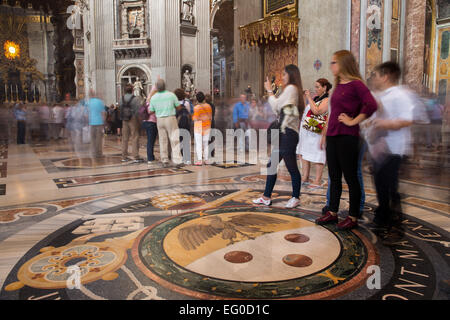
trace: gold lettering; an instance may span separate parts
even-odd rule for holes
[[[388,297],[392,297],[397,298],[404,300],[408,300],[408,299],[400,295],[394,294],[386,294],[388,295],[384,295],[382,298],[382,300],[388,300]]]
[[[418,251],[408,250],[404,250],[396,249],[396,251],[402,253],[406,255],[401,255],[398,257],[405,259],[410,259],[414,260],[423,261],[423,259],[419,258],[417,258]]]
[[[441,235],[435,232],[426,234],[419,233],[420,237],[421,236],[425,238],[440,238],[441,236]]]
[[[402,265],[400,273],[402,274],[400,275],[404,275],[404,273],[409,273],[423,277],[429,278],[428,277],[430,276],[422,274],[413,272],[411,271],[407,271]]]
[[[36,298],[33,296],[29,297],[28,300],[42,300],[50,297],[56,295],[58,295],[58,292],[53,292],[55,293],[51,293],[40,297],[36,297]],[[60,297],[56,297],[55,300],[60,300]]]
[[[396,245],[397,245],[405,247],[413,247],[412,245],[408,244],[408,241],[400,241],[402,242],[397,242],[393,244]]]
[[[425,228],[421,225],[418,226],[412,229],[412,231],[416,231],[421,229],[426,230],[430,230],[426,228]]]
[[[419,292],[417,292],[413,290],[408,289],[409,287],[414,288],[426,288],[426,286],[405,279],[399,278],[400,281],[403,281],[408,283],[410,284],[401,284],[395,285],[396,288],[407,291],[413,293],[417,295],[423,296],[423,294]]]

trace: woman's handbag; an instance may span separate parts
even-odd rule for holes
[[[323,113],[325,114],[320,115],[316,115],[311,111],[313,110],[309,110],[306,116],[304,121],[303,128],[309,131],[319,134],[321,134],[323,130],[326,125],[328,114],[328,112]]]

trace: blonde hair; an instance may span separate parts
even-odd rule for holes
[[[359,70],[358,64],[354,56],[350,51],[346,50],[342,50],[334,53],[333,56],[335,57],[339,67],[339,74],[335,78],[335,88],[341,81],[343,77],[349,80],[359,80],[364,82]]]

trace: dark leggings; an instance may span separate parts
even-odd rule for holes
[[[328,136],[327,139],[326,153],[328,164],[330,183],[330,196],[329,211],[337,213],[339,210],[339,205],[342,192],[342,176],[343,174],[349,189],[350,202],[349,215],[353,217],[360,217],[361,189],[357,174],[358,170],[359,141],[359,137],[348,135],[340,135],[338,136]]]
[[[381,222],[386,223],[391,223],[396,214],[400,216],[402,211],[401,204],[400,195],[398,191],[398,180],[400,167],[402,158],[398,155],[389,155],[382,164],[375,164],[374,167],[375,172],[374,175],[375,184],[379,205],[375,212],[376,219]]]
[[[297,145],[299,140],[298,133],[291,129],[287,128],[285,134],[280,133],[280,141],[279,150],[274,151],[271,156],[271,160],[268,165],[268,170],[272,170],[271,167],[273,162],[284,160],[286,166],[290,174],[292,182],[292,189],[293,187],[292,197],[296,198],[300,198],[301,176],[298,167],[296,157],[296,151]],[[264,196],[270,199],[277,179],[277,175],[275,170],[275,174],[267,174],[266,186]]]
[[[154,153],[154,147],[156,139],[158,135],[158,131],[156,123],[144,121],[143,123],[143,127],[144,127],[147,133],[147,160],[149,161],[153,161],[155,160]]]

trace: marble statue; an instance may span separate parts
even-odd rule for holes
[[[182,16],[182,20],[190,22],[192,25],[194,21],[193,10],[194,4],[194,0],[183,0]]]
[[[133,95],[137,97],[141,97],[142,96],[143,88],[142,82],[138,79],[140,78],[138,76],[137,78],[133,85]]]
[[[182,81],[183,87],[186,92],[191,92],[193,88],[193,83],[191,75],[189,71],[190,70],[186,70],[183,76],[183,80]]]

